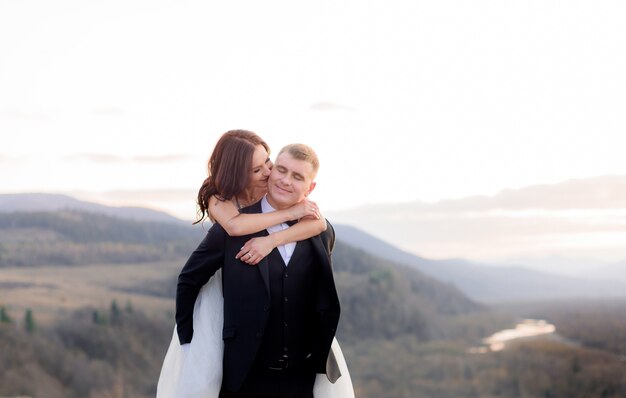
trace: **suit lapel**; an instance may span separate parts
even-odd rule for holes
[[[261,277],[265,286],[265,287],[269,298],[270,292],[269,275],[269,271],[268,256],[265,256],[257,265],[257,267],[261,275]]]
[[[268,296],[270,295],[269,270],[268,257],[269,256],[265,256],[256,266],[259,271],[267,292]],[[258,202],[241,211],[247,213],[262,213],[261,201]],[[261,237],[269,235],[267,230],[263,230],[251,235],[246,239],[246,241],[253,237]]]

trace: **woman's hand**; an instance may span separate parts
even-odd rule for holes
[[[321,215],[320,214],[319,209],[316,203],[308,199],[305,199],[295,204],[288,209],[291,215],[290,220],[299,220],[306,217],[308,219],[320,219]]]
[[[238,253],[235,258],[240,260],[250,265],[256,265],[273,250],[276,245],[272,239],[271,234],[270,236],[251,238],[253,239],[248,240]]]

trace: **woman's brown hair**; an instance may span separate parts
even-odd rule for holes
[[[198,192],[197,202],[199,207],[198,218],[193,224],[200,222],[209,215],[209,198],[214,195],[220,200],[229,200],[240,195],[247,188],[250,178],[250,170],[252,166],[252,157],[257,146],[262,145],[269,154],[269,146],[255,133],[245,130],[232,130],[224,133],[217,143],[208,162],[208,175]]]

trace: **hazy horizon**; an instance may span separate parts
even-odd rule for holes
[[[357,206],[348,209],[323,211],[332,223],[352,225],[393,245],[416,255],[434,259],[460,258],[485,264],[520,266],[557,274],[582,277],[623,279],[617,271],[626,268],[626,249],[623,245],[626,235],[626,175],[570,180],[555,184],[531,186],[516,190],[504,190],[495,195],[454,198],[430,203],[417,201]],[[168,191],[155,191],[111,192],[106,195],[63,193],[76,198],[111,206],[138,206],[165,212],[189,223],[196,216],[193,191],[172,190]],[[606,268],[606,272],[594,276],[594,271]]]

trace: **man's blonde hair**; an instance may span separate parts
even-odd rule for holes
[[[298,143],[293,143],[295,144],[290,144],[282,148],[278,154],[277,157],[283,153],[287,153],[291,155],[294,159],[305,161],[311,164],[313,168],[314,177],[316,176],[319,169],[319,161],[317,156],[314,150],[309,146],[304,144]]]

